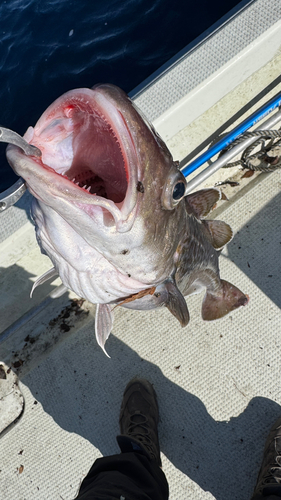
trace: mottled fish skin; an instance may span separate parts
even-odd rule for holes
[[[181,291],[185,296],[190,294],[189,289],[195,281],[205,281],[204,286],[211,287],[215,289],[220,286],[218,259],[218,254],[210,242],[211,238],[208,230],[202,222],[197,218],[189,204],[188,198],[185,198],[186,210],[188,214],[186,225],[186,230],[184,238],[181,241],[177,250],[178,254],[176,280]]]
[[[234,286],[219,279],[218,250],[232,238],[231,228],[225,222],[204,220],[220,198],[220,192],[215,189],[202,190],[185,197],[185,179],[165,144],[135,105],[120,88],[106,84],[88,89],[79,89],[68,92],[55,101],[43,114],[34,128],[30,127],[24,138],[43,152],[40,158],[25,155],[18,147],[11,145],[7,147],[7,158],[14,171],[25,179],[28,188],[34,196],[33,210],[37,239],[42,251],[50,257],[54,267],[41,281],[58,273],[64,285],[91,302],[98,304],[95,327],[98,343],[103,349],[112,327],[113,317],[112,310],[116,305],[136,309],[151,309],[166,306],[184,327],[189,321],[189,314],[184,296],[206,289],[202,312],[203,318],[209,320],[221,317],[231,310],[247,303],[248,298]]]

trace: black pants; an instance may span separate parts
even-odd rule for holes
[[[82,483],[76,500],[168,500],[169,494],[168,484],[165,476],[163,472],[157,464],[147,459],[146,456],[136,452],[130,452],[97,459]],[[266,496],[255,496],[250,500],[280,500],[281,496],[280,486],[278,489],[278,496],[270,494]]]
[[[155,462],[151,462],[146,456],[136,452],[129,452],[97,459],[82,483],[76,500],[168,500],[169,492],[167,480],[162,470]]]
[[[280,500],[281,496],[281,494],[278,496],[274,495],[266,496],[259,496],[261,495],[253,497],[251,500]]]
[[[267,495],[259,495],[255,496],[250,500],[280,500],[281,496],[281,491],[279,491],[277,495],[273,494]]]

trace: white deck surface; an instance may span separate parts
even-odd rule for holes
[[[115,439],[118,432],[118,418],[123,391],[128,381],[136,375],[144,377],[153,383],[158,395],[161,419],[159,430],[163,467],[169,483],[171,500],[249,500],[253,490],[261,460],[266,436],[271,425],[281,413],[281,289],[281,170],[268,174],[256,175],[248,181],[242,180],[239,168],[232,173],[221,170],[208,184],[231,177],[241,181],[239,189],[226,187],[230,202],[221,202],[215,214],[232,226],[235,236],[220,257],[221,277],[233,283],[250,296],[250,304],[215,322],[204,322],[199,315],[203,294],[187,298],[191,321],[183,330],[166,308],[146,313],[116,308],[113,331],[107,343],[108,359],[96,343],[94,332],[95,306],[85,302],[81,304],[73,294],[49,301],[38,313],[20,324],[0,343],[0,361],[5,361],[20,378],[20,387],[25,400],[25,408],[21,419],[1,435],[0,474],[0,500],[74,500],[82,480],[97,457],[119,452]],[[41,255],[36,243],[33,227],[29,221],[1,244],[0,265],[1,298],[0,309],[0,333],[41,302],[55,287],[56,282],[45,284],[36,290],[32,301],[29,296],[33,281],[50,267],[49,259]],[[280,73],[280,52],[273,59],[217,102],[167,142],[176,159],[181,159]]]

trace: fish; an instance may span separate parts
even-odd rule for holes
[[[208,215],[221,197],[220,189],[203,189],[185,196],[186,180],[163,140],[136,105],[120,88],[111,84],[98,84],[93,87],[70,90],[54,101],[41,116],[35,126],[28,128],[23,138],[42,152],[40,157],[26,153],[11,143],[6,150],[7,160],[17,175],[22,177],[33,197],[32,212],[37,240],[42,252],[48,255],[54,266],[36,281],[34,287],[58,274],[64,286],[90,302],[96,304],[95,331],[97,342],[107,355],[105,345],[113,326],[114,310],[118,305],[136,310],[150,310],[165,306],[184,328],[189,322],[189,313],[185,297],[205,289],[202,305],[202,318],[207,321],[221,318],[231,311],[248,303],[249,298],[235,286],[220,278],[218,259],[221,249],[231,240],[233,233],[229,225],[222,221],[206,219]]]

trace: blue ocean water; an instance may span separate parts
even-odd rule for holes
[[[127,92],[133,89],[179,51],[237,5],[237,0],[201,0],[197,2],[188,0],[7,0],[1,1],[0,8],[0,67],[1,75],[0,98],[0,125],[15,130],[22,135],[29,125],[34,125],[42,113],[51,102],[65,92],[73,88],[90,87],[99,82],[108,82],[116,84]],[[5,145],[0,143],[0,191],[7,189],[17,178],[7,163],[5,156]]]

